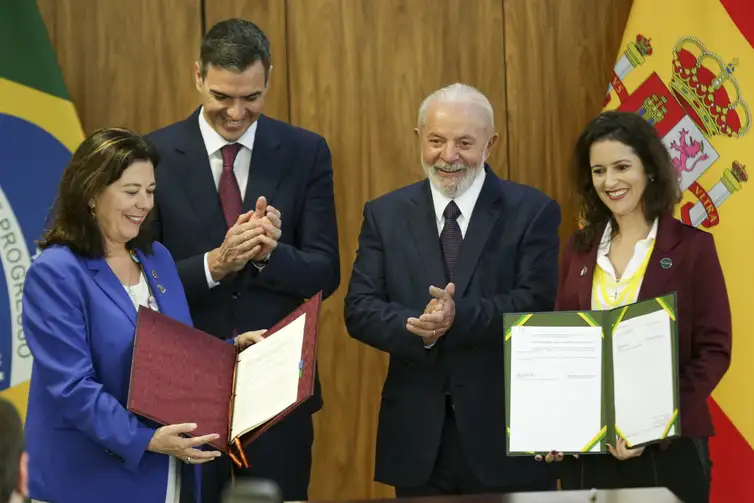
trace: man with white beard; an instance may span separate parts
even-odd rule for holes
[[[531,457],[506,457],[505,386],[502,319],[505,312],[552,311],[557,289],[560,209],[557,203],[536,189],[499,179],[485,162],[498,139],[492,107],[484,94],[467,85],[455,84],[431,93],[420,106],[416,131],[427,179],[394,191],[365,204],[358,249],[345,302],[345,320],[350,336],[390,355],[390,365],[383,389],[378,429],[375,480],[395,487],[397,497],[455,494],[504,493],[555,489],[556,479],[550,468]]]

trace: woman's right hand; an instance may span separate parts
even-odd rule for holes
[[[218,451],[203,451],[195,448],[218,438],[219,434],[210,434],[199,437],[191,438],[183,437],[182,435],[194,431],[198,426],[193,423],[182,423],[160,427],[156,431],[147,447],[148,451],[159,453],[175,457],[185,462],[192,464],[201,464],[213,460],[222,454]]]
[[[546,463],[550,463],[554,461],[558,462],[563,460],[564,454],[561,452],[555,451],[551,451],[544,456],[539,454],[535,455],[535,461],[545,461]]]

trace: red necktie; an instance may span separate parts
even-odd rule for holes
[[[242,199],[238,183],[233,170],[235,159],[241,147],[240,144],[235,143],[226,145],[221,148],[221,152],[223,160],[223,168],[219,183],[218,191],[225,219],[229,228],[235,223],[238,217],[242,212]]]

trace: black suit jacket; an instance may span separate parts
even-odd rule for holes
[[[260,116],[252,152],[250,172],[243,204],[243,211],[253,210],[258,197],[263,196],[282,213],[282,235],[266,266],[261,272],[250,263],[240,272],[224,279],[214,289],[208,287],[204,266],[204,254],[221,245],[228,228],[224,218],[218,193],[213,179],[205,146],[200,132],[197,109],[189,118],[151,133],[147,138],[156,145],[161,159],[156,170],[156,196],[155,221],[158,238],[168,249],[176,262],[187,296],[194,324],[198,328],[222,339],[232,338],[234,326],[239,332],[268,328],[292,311],[306,299],[321,290],[325,299],[336,290],[340,281],[339,255],[330,149],[323,137],[265,116]],[[322,406],[318,377],[315,382],[315,395],[304,408],[314,412]]]
[[[446,407],[445,384],[449,385],[461,442],[475,476],[487,486],[533,483],[554,475],[548,467],[529,458],[506,458],[505,397],[502,317],[504,312],[553,310],[557,287],[560,210],[557,203],[533,188],[501,180],[486,166],[486,177],[465,236],[455,274],[456,292],[456,316],[451,328],[432,349],[425,349],[422,339],[406,331],[406,318],[420,315],[429,301],[429,285],[443,287],[447,284],[442,265],[441,250],[429,184],[426,180],[395,191],[365,204],[358,251],[345,303],[346,326],[352,337],[390,354],[389,368],[382,395],[377,439],[376,480],[392,485],[406,487],[424,484],[429,479],[439,445]]]

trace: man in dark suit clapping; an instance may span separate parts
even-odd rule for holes
[[[432,93],[420,106],[416,133],[420,143],[422,164],[428,178],[366,203],[358,250],[345,304],[346,325],[351,336],[390,355],[390,364],[383,390],[377,438],[376,480],[394,486],[398,497],[447,494],[498,493],[555,489],[555,478],[550,469],[532,458],[506,458],[505,383],[502,322],[504,313],[553,310],[557,287],[560,210],[556,202],[534,188],[499,179],[485,162],[497,138],[492,107],[485,96],[470,86],[455,84]]]
[[[186,119],[148,135],[163,159],[157,172],[156,214],[158,237],[175,258],[188,299],[194,326],[222,339],[241,337],[247,342],[294,310],[307,298],[322,290],[324,299],[334,292],[340,281],[338,244],[330,149],[322,136],[264,116],[262,111],[270,80],[271,60],[269,41],[256,24],[234,18],[214,25],[204,37],[195,71],[196,86],[202,97],[202,106]],[[284,500],[307,500],[313,437],[312,414],[322,407],[319,380],[315,377],[315,396],[257,439],[245,450],[251,469],[236,470],[238,475],[272,479],[282,488]],[[233,468],[227,456],[203,468],[203,503],[218,503]]]

